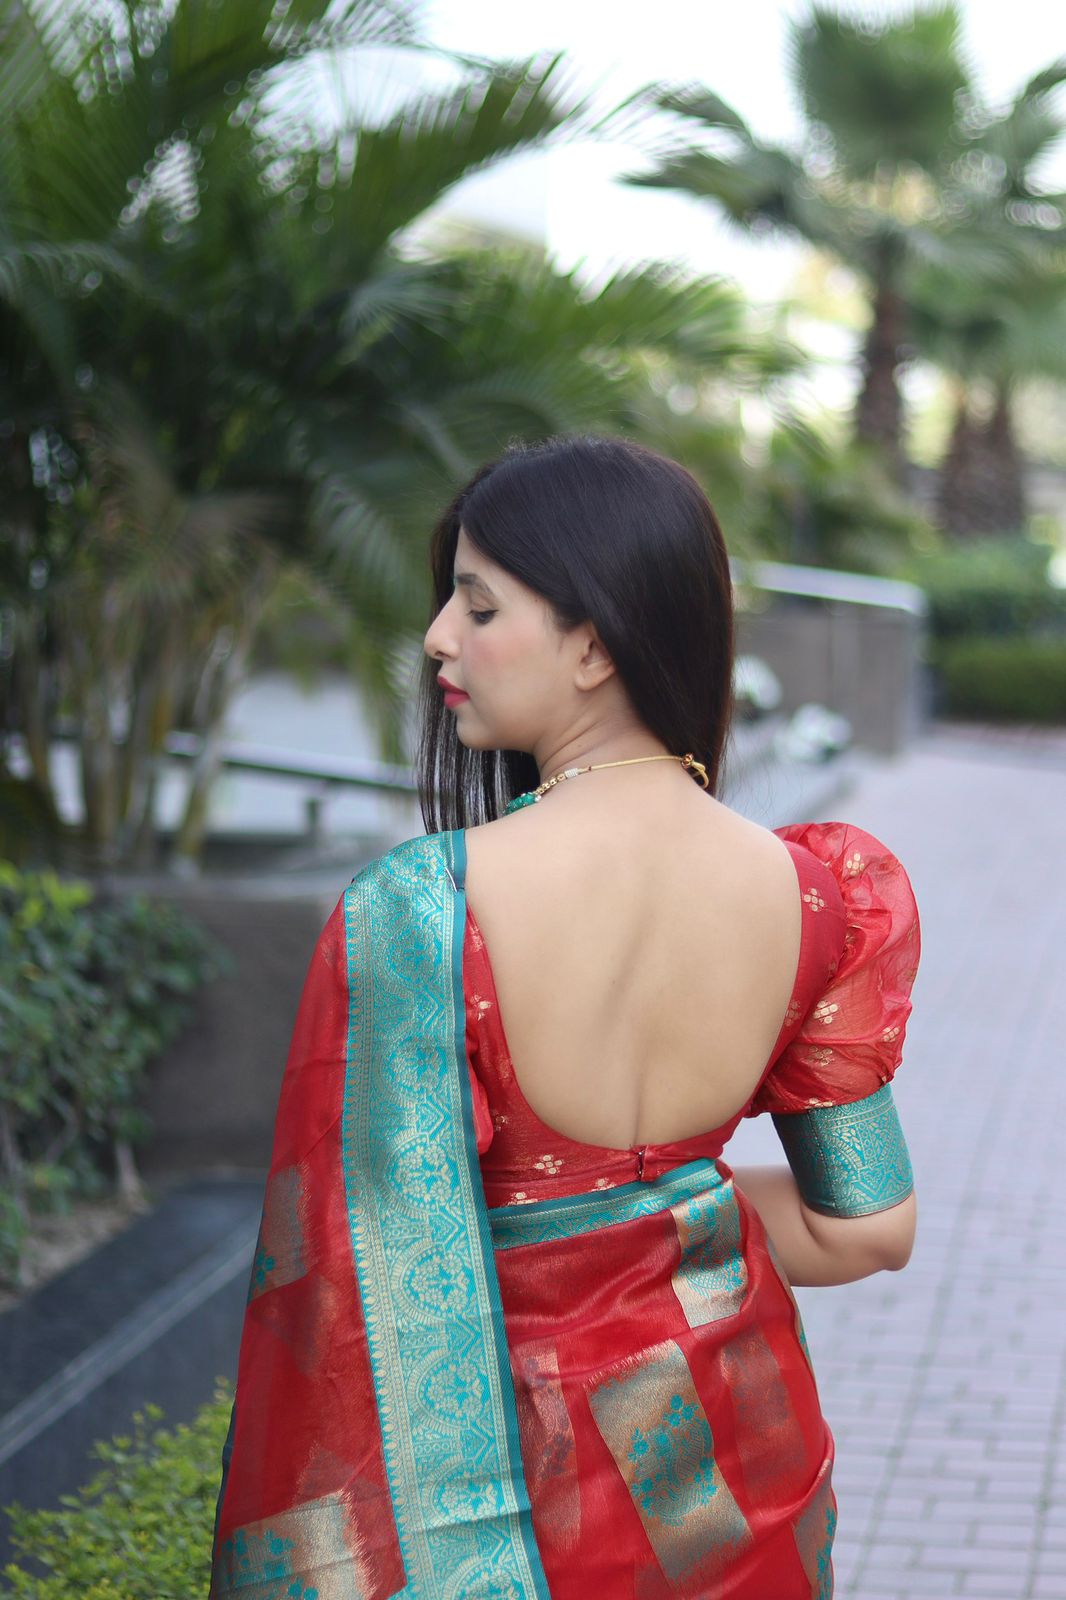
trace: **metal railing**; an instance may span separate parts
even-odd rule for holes
[[[821,601],[833,619],[830,625],[831,679],[846,682],[855,669],[855,637],[836,624],[853,613],[851,608],[876,606],[923,620],[929,608],[923,591],[915,585],[894,580],[776,562],[733,560],[730,564],[734,583],[771,595]],[[364,758],[303,752],[234,740],[221,741],[220,765],[232,774],[246,773],[290,780],[304,784],[305,838],[312,843],[323,838],[323,802],[337,790],[356,790],[414,798],[418,788],[409,766]],[[200,754],[202,742],[198,735],[175,731],[164,740],[163,752],[167,759],[190,762]],[[74,739],[72,730],[60,729],[53,735],[60,743]]]

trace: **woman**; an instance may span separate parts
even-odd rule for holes
[[[312,961],[283,1082],[216,1520],[212,1597],[414,1597],[795,1600],[832,1595],[833,1453],[790,1284],[836,1284],[906,1264],[916,1222],[910,1164],[891,1096],[920,948],[916,907],[903,866],[871,834],[837,821],[764,830],[715,799],[731,708],[732,610],[727,554],[711,506],[680,465],[622,439],[564,438],[513,449],[474,475],[433,533],[434,614],[425,638],[420,786],[427,830],[362,868],[330,917]],[[743,1116],[771,1112],[789,1165],[731,1171],[721,1152]]]

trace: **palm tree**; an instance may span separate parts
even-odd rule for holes
[[[912,274],[908,289],[912,341],[919,353],[952,375],[955,411],[951,440],[939,474],[937,505],[941,523],[954,534],[969,535],[1021,529],[1027,513],[1022,463],[1013,423],[1013,397],[1027,378],[1041,375],[1061,380],[1066,373],[1066,194],[1041,191],[1035,177],[1040,164],[1066,132],[1066,122],[1049,99],[1066,77],[1066,60],[1033,78],[1002,116],[986,123],[973,139],[965,161],[958,165],[950,200],[990,231],[1025,226],[1024,247],[997,281],[983,283],[951,269],[950,264],[928,264]],[[991,411],[983,422],[977,415],[983,392]]]
[[[928,265],[950,265],[970,283],[988,283],[1008,274],[1019,249],[1038,228],[1022,211],[992,217],[988,207],[967,205],[967,190],[991,120],[979,108],[959,50],[960,11],[951,3],[885,22],[847,21],[834,9],[815,5],[805,21],[789,23],[791,73],[810,126],[799,154],[761,141],[733,108],[702,86],[648,86],[645,100],[694,124],[710,136],[711,144],[670,143],[651,172],[629,175],[627,182],[646,186],[679,188],[711,201],[735,224],[759,237],[784,232],[827,251],[858,273],[869,289],[870,318],[861,353],[861,383],[854,414],[855,437],[879,447],[899,481],[905,478],[899,369],[909,355],[908,275]],[[1015,126],[1045,114],[1047,93],[1066,71],[1062,63],[1026,84],[1011,108]],[[1036,200],[1016,172],[1016,197]]]
[[[0,274],[0,400],[9,419],[4,474],[24,482],[0,514],[15,553],[4,598],[15,630],[8,718],[40,735],[28,743],[39,788],[53,794],[47,735],[58,712],[68,713],[79,738],[87,840],[107,860],[135,859],[150,847],[163,739],[176,722],[203,737],[178,838],[178,858],[196,857],[225,713],[276,583],[295,565],[351,612],[350,656],[389,759],[399,759],[411,646],[425,627],[424,537],[430,516],[460,476],[514,435],[593,425],[639,427],[648,364],[699,362],[754,384],[793,358],[748,328],[739,295],[714,282],[691,283],[664,266],[616,275],[595,293],[549,268],[537,250],[523,260],[474,251],[448,260],[406,241],[412,226],[465,174],[590,123],[567,89],[558,57],[514,64],[468,63],[457,89],[422,95],[377,122],[348,104],[341,55],[377,43],[410,44],[411,17],[389,0],[320,1],[198,0],[80,15],[74,44],[54,0],[10,0],[0,44],[0,98],[5,105]],[[337,114],[321,117],[326,84]]]
[[[951,438],[938,474],[936,502],[938,519],[945,530],[962,538],[1021,530],[1027,517],[1023,464],[1012,421],[1014,395],[1027,378],[1045,376],[1061,382],[1066,378],[1066,265],[1033,257],[1021,263],[1015,278],[995,291],[978,291],[956,279],[930,273],[924,284],[914,283],[911,313],[913,339],[922,355],[951,375],[954,407]]]

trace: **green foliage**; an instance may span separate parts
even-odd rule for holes
[[[1063,195],[1050,192],[1040,177],[1047,158],[1061,146],[1066,122],[1054,97],[1066,78],[1066,56],[1030,78],[1004,110],[983,100],[961,49],[963,10],[952,0],[899,16],[843,15],[838,7],[816,4],[788,26],[790,77],[807,120],[804,138],[791,149],[768,143],[712,90],[696,82],[676,87],[653,83],[634,97],[680,120],[677,137],[663,143],[654,168],[625,176],[629,184],[687,191],[760,239],[784,232],[824,251],[864,278],[871,312],[862,352],[863,375],[853,415],[857,437],[880,444],[902,485],[904,405],[896,369],[915,352],[970,378],[978,372],[1010,384],[1035,372],[1062,376],[1061,329],[1066,293],[1062,264]],[[1005,483],[1011,475],[1005,463],[997,470]]]
[[[950,715],[1001,721],[1014,721],[1066,725],[1066,635],[1058,638],[991,637],[948,639],[935,646],[931,656],[941,678],[943,711]]]
[[[961,56],[962,17],[959,7],[951,4],[915,10],[901,17],[879,19],[875,26],[868,18],[844,17],[838,8],[814,4],[805,19],[788,24],[794,74],[810,123],[828,133],[845,172],[854,177],[873,180],[887,166],[911,165],[934,169],[956,130],[957,102],[970,85]]]
[[[178,0],[164,7],[20,0],[0,47],[0,474],[14,487],[0,502],[0,607],[13,617],[8,677],[0,671],[0,722],[27,734],[69,717],[82,745],[83,834],[63,847],[85,846],[90,862],[153,864],[162,747],[176,727],[204,736],[205,754],[192,770],[174,853],[197,856],[226,708],[246,674],[261,624],[266,655],[302,645],[291,577],[322,610],[329,651],[346,659],[388,759],[402,761],[410,650],[425,630],[427,532],[459,481],[511,439],[588,427],[641,434],[648,360],[710,375],[724,388],[758,384],[796,361],[750,327],[742,297],[716,280],[693,282],[668,264],[618,272],[596,293],[546,262],[543,250],[444,251],[419,224],[455,183],[511,156],[590,131],[589,115],[558,56],[513,63],[456,58],[453,86],[413,93],[382,117],[351,89],[353,56],[364,45],[421,46],[412,0]],[[27,748],[41,795],[52,793],[44,733]]]
[[[0,860],[0,1153],[0,1277],[14,1280],[30,1211],[63,1208],[72,1196],[98,1194],[104,1187],[103,1163],[119,1144],[131,1145],[144,1138],[150,1126],[137,1101],[148,1066],[181,1029],[192,990],[221,971],[227,958],[220,946],[178,908],[137,895],[115,899],[94,898],[88,883],[62,880],[51,872],[24,872]]]
[[[929,599],[931,631],[934,640],[953,640],[968,636],[1016,636],[1033,630],[1066,632],[1066,591],[1055,587],[1047,576],[1052,547],[1012,535],[999,538],[985,538],[963,546],[950,546],[908,562],[896,575],[921,585]]]
[[[779,559],[877,575],[895,575],[900,563],[934,535],[930,526],[895,486],[876,453],[859,444],[834,442],[822,427],[799,418],[783,419],[770,438],[764,464],[755,475],[753,507],[756,516],[759,546]]]
[[[207,1594],[214,1516],[221,1475],[221,1454],[228,1429],[233,1390],[220,1379],[213,1402],[201,1408],[192,1422],[169,1430],[155,1425],[164,1413],[153,1403],[134,1413],[132,1434],[96,1444],[92,1453],[105,1465],[75,1494],[61,1496],[60,1509],[29,1511],[17,1504],[3,1508],[11,1518],[11,1540],[18,1559],[6,1566],[0,1578],[0,1593],[14,1600],[188,1600]]]

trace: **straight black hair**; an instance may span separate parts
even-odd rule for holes
[[[449,504],[433,530],[430,549],[433,595],[430,623],[450,600],[459,527],[482,553],[546,600],[563,632],[589,620],[595,625],[638,717],[672,754],[690,752],[707,768],[709,794],[719,793],[725,742],[732,717],[734,636],[732,585],[727,550],[713,508],[694,476],[676,461],[624,437],[565,435],[511,444],[500,457],[480,467]],[[416,768],[422,815],[428,834],[495,819],[510,799],[541,782],[535,757],[522,751],[469,749],[461,743],[436,681],[439,664],[424,654],[418,692],[419,735]]]

